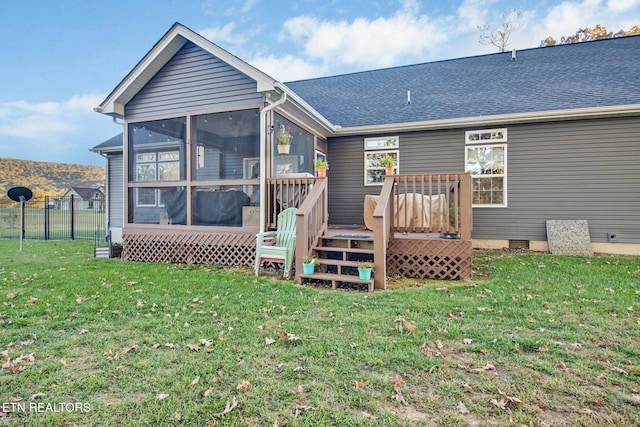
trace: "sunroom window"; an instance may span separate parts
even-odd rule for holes
[[[314,137],[311,133],[279,114],[274,114],[275,119],[273,131],[273,151],[274,155],[273,172],[273,176],[277,178],[292,174],[302,174],[306,173],[312,175],[314,171]],[[285,135],[284,140],[288,141],[288,146],[283,147],[279,144],[282,140]]]
[[[474,207],[507,207],[507,129],[493,129],[489,130],[469,131],[465,133],[466,146],[465,151],[465,171],[470,173],[472,177],[472,202]]]
[[[243,211],[259,203],[260,164],[259,159],[259,108],[209,113],[161,120],[132,123],[128,124],[128,222],[138,224],[169,224],[215,226],[243,226]]]

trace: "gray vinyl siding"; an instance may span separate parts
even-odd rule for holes
[[[183,114],[187,111],[211,109],[219,107],[231,107],[259,102],[263,102],[263,96],[257,92],[257,85],[255,80],[251,79],[218,58],[191,43],[187,43],[145,86],[125,107],[127,120],[145,117],[164,115]]]
[[[546,219],[587,219],[592,242],[606,242],[607,231],[616,233],[620,243],[640,243],[640,118],[619,118],[504,126],[508,129],[508,158],[507,162],[508,208],[473,208],[474,227],[472,237],[479,239],[546,240]],[[381,187],[364,187],[363,182],[363,137],[333,139],[329,140],[329,211],[331,223],[362,224],[364,194],[378,194]],[[407,134],[400,134],[400,173],[429,173],[462,171],[464,167],[464,131],[472,129],[461,129]]]
[[[365,195],[378,195],[383,186],[364,186],[364,140],[367,136],[329,139],[328,159],[330,166],[327,173],[329,180],[329,221],[333,224],[363,224],[363,206]],[[398,165],[400,174],[418,174],[450,172],[460,172],[464,167],[464,133],[460,136],[460,131],[442,131],[427,133],[412,133],[400,134],[399,145],[400,156]],[[382,136],[395,136],[399,134],[386,134]]]
[[[123,204],[124,200],[123,165],[123,156],[120,152],[119,154],[110,155],[108,165],[108,190],[107,200],[109,204],[109,216],[108,220],[111,227],[123,227]]]

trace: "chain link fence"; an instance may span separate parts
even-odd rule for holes
[[[15,201],[11,207],[0,207],[0,238],[19,238],[22,231],[24,239],[47,240],[94,240],[98,238],[104,238],[106,234],[105,217],[105,196],[100,194],[88,199],[73,195],[57,198],[47,196],[35,197],[25,203],[23,215],[23,226],[21,231],[21,213],[20,204]]]

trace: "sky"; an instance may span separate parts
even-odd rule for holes
[[[88,165],[105,165],[104,158],[88,150],[122,131],[110,118],[93,111],[169,29],[177,21],[281,82],[493,53],[498,49],[478,43],[481,25],[497,30],[514,8],[521,12],[507,49],[535,48],[549,35],[557,40],[582,28],[600,24],[613,32],[640,24],[640,0],[533,0],[513,1],[491,0],[201,0],[0,0],[0,157]]]

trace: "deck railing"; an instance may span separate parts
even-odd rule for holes
[[[300,178],[269,178],[266,180],[267,188],[266,209],[266,229],[273,229],[277,228],[277,217],[278,213],[287,208],[294,207],[299,208],[310,193],[314,184],[318,179],[314,177],[302,177]]]
[[[373,214],[374,228],[374,285],[376,289],[386,289],[386,264],[389,239],[396,233],[423,233],[466,241],[471,241],[472,222],[471,183],[470,173],[448,173],[447,174],[403,175],[389,176],[385,180]]]
[[[328,203],[327,180],[319,177],[303,203],[299,206],[296,221],[296,247],[295,251],[296,255],[295,259],[296,267],[296,281],[300,282],[299,274],[303,272],[302,263],[302,256],[311,255],[312,248],[317,245],[321,236],[325,234],[328,228]]]

